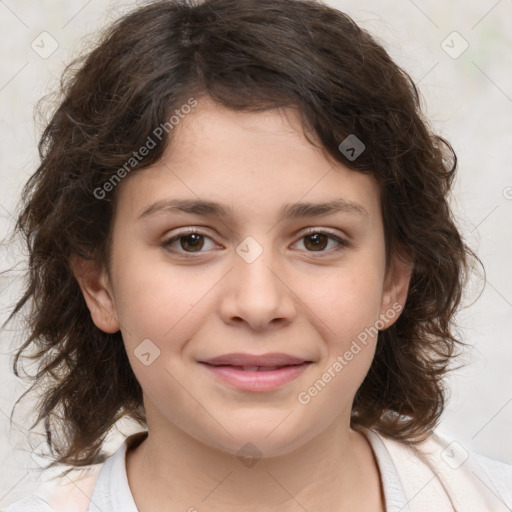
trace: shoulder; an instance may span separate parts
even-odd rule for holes
[[[1,512],[54,512],[52,508],[42,499],[35,495],[30,495],[19,500],[13,503]]]
[[[390,458],[408,496],[416,496],[415,500],[429,502],[437,496],[445,497],[458,506],[457,510],[486,510],[507,511],[512,507],[512,465],[481,455],[467,448],[447,434],[439,431],[432,432],[424,441],[410,445],[381,435],[372,430],[369,436],[373,440],[372,445],[385,452]]]
[[[474,460],[482,469],[494,484],[498,490],[500,496],[507,497],[505,502],[509,508],[512,508],[512,464],[502,462],[477,453],[471,452]]]
[[[63,475],[63,468],[44,471],[42,481],[33,494],[15,502],[2,512],[88,512],[92,510],[103,512],[118,510],[124,512],[137,511],[127,480],[125,455],[127,448],[141,442],[147,435],[147,431],[143,431],[128,436],[117,450],[109,456],[101,463],[81,468],[76,468]]]
[[[60,476],[51,471],[43,475],[43,479],[32,494],[21,499],[9,505],[3,512],[86,512],[89,508],[90,499],[94,491],[95,485],[103,464],[98,464],[84,468],[71,470],[67,475]]]

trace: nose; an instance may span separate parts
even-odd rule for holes
[[[238,254],[234,254],[233,269],[229,273],[225,282],[220,303],[220,314],[224,322],[232,325],[245,323],[255,330],[261,330],[277,328],[289,324],[296,315],[296,296],[293,291],[283,269],[284,265],[279,262],[271,250],[266,249],[253,261],[245,259]]]

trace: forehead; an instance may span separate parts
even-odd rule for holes
[[[134,220],[153,203],[177,199],[195,200],[202,198],[226,205],[231,215],[249,218],[255,215],[282,216],[284,206],[301,201],[311,203],[339,200],[359,205],[367,211],[369,218],[375,220],[380,212],[379,189],[374,177],[354,171],[326,156],[325,152],[311,143],[303,133],[299,112],[291,108],[252,112],[233,111],[203,97],[195,109],[180,120],[171,133],[171,139],[161,159],[150,167],[133,173],[119,185],[119,209],[130,205],[129,211],[122,212]]]

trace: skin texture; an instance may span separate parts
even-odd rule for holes
[[[296,111],[289,109],[252,113],[230,111],[206,98],[173,130],[173,139],[159,163],[125,178],[117,190],[118,202],[114,223],[110,273],[77,259],[74,270],[96,326],[107,332],[121,331],[130,362],[143,390],[149,437],[127,454],[128,479],[137,505],[142,512],[205,509],[212,511],[250,511],[340,510],[383,511],[383,501],[378,469],[366,437],[349,427],[353,397],[372,363],[376,336],[306,405],[296,398],[324,374],[363,330],[384,318],[384,329],[399,317],[387,320],[392,305],[405,305],[411,265],[396,258],[386,275],[384,234],[378,186],[372,177],[351,170],[332,160],[305,139]],[[282,352],[314,362],[300,376],[277,390],[266,392],[243,392],[221,382],[197,361],[231,352],[258,354]],[[233,218],[219,218],[187,213],[162,213],[136,219],[153,202],[178,198],[216,201],[233,210]],[[285,203],[304,202],[318,203],[340,198],[360,204],[368,213],[340,212],[325,216],[277,220]],[[193,226],[206,235],[200,252],[186,252],[178,239],[171,246],[180,253],[171,253],[161,242]],[[345,248],[330,238],[316,251],[305,229],[328,230],[349,243]],[[150,339],[161,353],[148,367],[136,357],[135,351],[143,339]],[[264,251],[250,264],[235,251],[246,237],[252,237]],[[263,455],[252,468],[244,465],[236,455],[247,442],[253,443]]]

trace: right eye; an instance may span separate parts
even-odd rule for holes
[[[170,252],[184,255],[199,252],[206,252],[202,250],[205,246],[205,241],[206,239],[211,241],[213,247],[217,246],[210,237],[204,233],[193,229],[189,229],[178,233],[162,241],[161,246]]]

